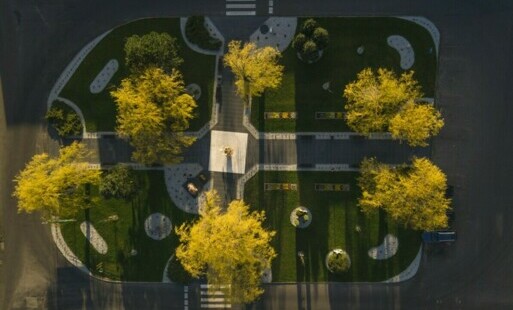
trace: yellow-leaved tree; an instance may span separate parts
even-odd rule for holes
[[[129,138],[131,144],[134,148],[133,159],[145,164],[162,163],[177,163],[181,161],[183,149],[189,146],[196,140],[192,137],[187,136],[183,133],[189,126],[189,122],[194,116],[194,111],[197,105],[192,96],[186,93],[182,76],[180,72],[174,69],[169,75],[161,69],[152,67],[145,70],[142,75],[125,79],[121,83],[119,88],[111,92],[117,104],[117,126],[116,131],[123,137]]]
[[[249,206],[240,200],[231,201],[226,208],[222,208],[218,194],[214,191],[205,193],[205,198],[200,210],[200,219],[191,225],[184,224],[176,230],[181,242],[176,251],[176,256],[183,266],[185,270],[195,277],[206,275],[208,282],[224,292],[230,299],[231,303],[248,303],[253,301],[262,294],[263,290],[260,286],[262,276],[265,270],[271,267],[271,261],[277,255],[270,245],[270,241],[276,232],[267,230],[262,227],[265,216],[264,212],[249,212]]]
[[[375,158],[363,160],[361,167],[361,175],[359,179],[359,185],[362,191],[362,196],[359,200],[359,205],[364,212],[368,213],[378,209],[383,209],[395,220],[413,229],[420,230],[435,230],[447,227],[448,221],[446,212],[450,207],[450,199],[446,198],[447,183],[445,174],[436,166],[426,158],[413,158],[411,166],[404,165],[393,168],[387,165],[379,163]]]
[[[438,134],[440,130],[443,126],[444,122],[439,111],[436,110],[432,104],[417,104],[412,101],[408,101],[402,108],[390,121],[389,130],[394,139],[406,140],[410,146],[428,146],[427,139]]]
[[[256,43],[247,43],[243,45],[241,41],[231,41],[228,45],[228,51],[224,57],[225,66],[230,67],[236,77],[236,85],[238,94],[245,100],[250,96],[259,96],[267,89],[276,89],[281,83],[283,72],[283,66],[278,64],[281,54],[277,48],[268,47],[257,48]]]
[[[32,159],[14,179],[15,185],[13,196],[18,199],[18,211],[29,213],[36,211],[42,211],[43,218],[48,219],[53,216],[62,218],[72,217],[81,210],[91,207],[94,203],[88,195],[86,187],[90,185],[99,185],[101,171],[89,168],[85,160],[89,153],[82,144],[75,142],[73,144],[61,148],[57,157],[52,159],[47,153],[34,155]]]
[[[390,131],[394,139],[406,140],[411,146],[422,146],[427,144],[426,140],[430,137],[437,134],[443,125],[440,113],[432,105],[416,103],[423,96],[419,84],[413,77],[413,71],[403,73],[398,77],[393,71],[381,68],[376,72],[369,68],[367,68],[358,73],[356,80],[345,86],[344,95],[346,102],[346,120],[349,127],[356,132],[365,135],[375,132]]]

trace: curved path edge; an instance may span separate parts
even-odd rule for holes
[[[50,92],[47,103],[49,109],[51,104],[58,96],[64,87],[82,62],[85,58],[100,41],[108,34],[112,31],[112,29],[107,31],[100,35],[90,42],[84,47],[79,52],[72,60],[64,70],[59,77]]]
[[[414,23],[419,25],[427,30],[430,34],[434,42],[437,56],[439,55],[440,33],[438,29],[434,24],[434,23],[425,17],[421,16],[397,16],[397,18],[410,21]]]
[[[420,263],[422,255],[422,245],[421,245],[418,252],[416,256],[410,265],[404,270],[399,274],[382,282],[383,283],[396,283],[405,281],[410,279],[414,277],[416,274],[420,265]]]

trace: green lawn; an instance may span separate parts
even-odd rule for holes
[[[174,232],[174,228],[184,222],[193,220],[197,217],[186,213],[177,208],[170,199],[167,192],[162,171],[137,171],[138,177],[142,185],[139,195],[131,202],[113,199],[109,200],[101,199],[99,205],[79,215],[76,222],[61,224],[62,233],[67,244],[79,259],[95,274],[113,279],[128,281],[161,281],[163,272],[167,261],[178,244],[178,239]],[[166,238],[160,241],[156,241],[147,236],[144,229],[144,222],[149,215],[155,212],[159,212],[169,217],[173,225],[173,232]],[[93,223],[94,227],[105,240],[109,247],[108,252],[104,255],[99,254],[90,244],[80,230],[80,223],[86,219]],[[106,222],[105,219],[115,214],[120,218],[117,222]],[[100,274],[96,268],[98,263],[103,263],[104,272]],[[136,249],[138,254],[134,256],[129,255],[132,249]],[[92,194],[99,196],[95,188]]]
[[[273,263],[273,282],[320,281],[382,281],[396,275],[402,271],[412,262],[418,251],[421,242],[420,233],[404,229],[389,219],[383,213],[366,216],[360,212],[356,204],[359,193],[356,183],[357,173],[343,172],[260,172],[246,183],[244,199],[257,210],[265,210],[267,218],[265,225],[269,228],[277,231],[273,244],[278,254]],[[334,276],[327,271],[324,262],[326,254],[335,247],[342,247],[350,256],[352,264],[347,273],[341,276]],[[400,246],[396,255],[386,261],[379,261],[369,258],[367,252],[370,248],[379,245],[387,233],[391,233],[398,237]],[[299,205],[309,208],[312,213],[312,223],[307,229],[295,229],[291,224],[289,218],[291,211]],[[348,183],[351,187],[350,192],[319,192],[314,190],[314,183]],[[264,183],[297,183],[299,187],[298,191],[263,191]],[[299,249],[305,253],[305,267],[303,267],[297,256]],[[361,226],[361,233],[355,230],[356,225]]]
[[[187,47],[180,32],[179,18],[158,18],[154,19],[142,19],[121,26],[112,30],[87,56],[59,95],[70,100],[79,106],[86,119],[86,130],[91,132],[98,131],[113,131],[115,127],[116,106],[110,95],[110,91],[119,85],[121,80],[129,75],[124,64],[124,39],[134,34],[142,35],[152,31],[161,32],[166,32],[177,39],[181,48],[180,54],[184,61],[180,68],[184,76],[185,84],[194,83],[198,84],[202,90],[202,95],[198,101],[198,117],[191,122],[190,130],[198,130],[210,120],[213,95],[214,72],[215,66],[215,56],[204,55],[195,52]],[[110,59],[117,59],[119,63],[119,68],[105,89],[100,94],[92,94],[89,90],[89,86],[96,76]]]
[[[290,132],[313,131],[350,131],[343,120],[315,120],[315,112],[344,112],[344,100],[342,96],[345,85],[355,79],[358,72],[367,67],[376,68],[382,67],[391,69],[398,73],[404,72],[400,67],[400,58],[398,52],[387,45],[387,37],[391,35],[402,35],[410,42],[415,52],[415,62],[411,70],[415,70],[415,76],[427,97],[434,97],[437,61],[434,43],[428,31],[420,26],[408,21],[394,18],[371,17],[373,18],[348,17],[344,18],[316,18],[320,25],[328,30],[330,42],[321,59],[314,64],[307,64],[298,59],[295,51],[291,46],[284,51],[282,61],[285,68],[282,86],[278,90],[266,92],[264,96],[253,99],[252,112],[252,123],[261,131],[273,132],[281,131]],[[264,120],[263,111],[298,111],[298,120]],[[326,82],[330,82],[332,92],[324,91],[321,86]],[[366,48],[363,55],[358,55],[355,50],[362,45]],[[302,25],[305,18],[299,18],[298,26]]]

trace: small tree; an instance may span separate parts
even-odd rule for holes
[[[123,80],[120,87],[111,93],[116,102],[118,111],[116,131],[123,137],[129,138],[131,144],[135,149],[133,153],[133,159],[145,164],[162,163],[180,163],[182,150],[189,146],[196,140],[192,137],[187,136],[183,133],[189,126],[189,121],[194,117],[194,110],[197,106],[192,96],[186,93],[181,73],[176,70],[172,70],[171,74],[167,74],[160,68],[150,68],[145,70],[141,76],[128,78]]]
[[[81,121],[79,117],[75,111],[70,111],[71,108],[66,109],[60,106],[61,103],[59,101],[55,101],[50,109],[46,113],[45,117],[52,127],[54,127],[60,137],[70,136],[71,135],[78,135],[82,134],[83,128]]]
[[[364,212],[368,213],[378,209],[383,209],[394,219],[408,227],[418,230],[434,230],[447,227],[448,219],[446,213],[449,208],[450,200],[445,197],[447,186],[446,175],[426,158],[414,158],[410,167],[405,165],[394,168],[379,163],[374,159],[365,159],[361,166],[361,175],[359,179],[359,185],[362,191],[362,196],[359,200],[359,205]]]
[[[318,27],[318,25],[317,21],[311,18],[309,19],[307,19],[303,24],[301,28],[301,34],[302,32],[305,36],[310,37]]]
[[[100,177],[100,170],[89,169],[85,159],[89,154],[83,145],[75,142],[69,146],[60,148],[58,158],[52,158],[46,153],[35,155],[22,171],[18,173],[14,180],[15,188],[13,195],[18,199],[18,211],[29,213],[42,210],[44,218],[48,219],[52,216],[63,217],[73,216],[79,211],[90,207],[94,204],[87,192],[87,185],[98,185]]]
[[[270,242],[275,232],[265,230],[262,226],[265,216],[264,212],[250,212],[248,205],[239,200],[232,201],[224,211],[221,207],[219,196],[214,192],[207,192],[205,202],[200,209],[200,219],[192,225],[184,224],[176,230],[181,242],[176,251],[176,256],[186,270],[195,278],[205,274],[209,283],[220,287],[230,299],[232,303],[248,303],[253,301],[264,292],[260,287],[261,278],[265,270],[270,268],[272,259],[276,256],[274,249],[270,246]]]
[[[322,50],[326,48],[328,46],[329,40],[329,35],[327,30],[323,28],[319,27],[314,30],[312,37],[318,48],[318,49]]]
[[[142,36],[134,35],[127,38],[124,46],[125,54],[125,63],[132,73],[140,74],[146,69],[150,67],[155,67],[163,69],[169,74],[173,68],[180,66],[183,61],[178,52],[179,48],[176,39],[165,33],[151,32]]]
[[[283,66],[279,65],[278,61],[281,55],[278,49],[270,47],[257,48],[254,43],[246,43],[243,47],[241,41],[231,41],[228,45],[228,52],[224,57],[225,66],[230,67],[236,77],[235,85],[240,96],[246,100],[249,96],[259,96],[268,88],[273,89],[277,88],[281,83],[283,72]]]
[[[137,179],[137,176],[131,167],[123,164],[119,164],[107,172],[106,171],[101,179],[99,189],[101,194],[106,198],[113,198],[129,200],[133,198],[136,194],[139,186]]]

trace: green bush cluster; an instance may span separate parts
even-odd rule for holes
[[[203,16],[192,16],[187,19],[185,33],[189,41],[203,49],[212,50],[220,50],[222,43],[219,39],[211,37],[209,33],[204,24],[205,20]]]
[[[327,264],[330,271],[336,274],[338,274],[342,273],[346,271],[350,268],[351,264],[351,262],[348,254],[344,251],[333,251],[328,254]]]
[[[319,56],[319,52],[327,47],[329,42],[329,35],[327,30],[319,26],[314,19],[307,19],[302,25],[299,32],[294,39],[292,43],[293,48],[297,50],[303,60],[308,61],[315,61]]]
[[[128,201],[135,197],[139,188],[137,176],[131,167],[122,164],[118,164],[109,171],[104,173],[100,183],[99,190],[102,195],[107,199],[111,198],[124,199]]]
[[[77,114],[72,108],[63,103],[59,101],[53,101],[51,108],[47,112],[45,117],[51,126],[55,128],[57,132],[60,137],[71,136],[76,136],[81,135],[83,130],[83,126],[79,116]]]

